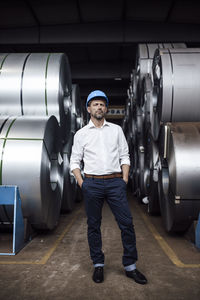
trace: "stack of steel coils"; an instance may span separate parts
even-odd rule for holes
[[[153,90],[153,100],[150,105],[154,122],[151,128],[152,133],[156,133],[154,137],[160,149],[160,164],[158,172],[158,182],[159,200],[161,211],[165,226],[168,231],[183,231],[189,227],[193,220],[197,219],[200,208],[199,170],[199,156],[200,137],[199,133],[200,123],[200,65],[199,61],[200,55],[200,49],[169,49],[167,50],[156,50],[153,63],[153,79],[154,83]]]
[[[128,98],[129,108],[133,102],[133,109],[125,116],[124,125],[126,136],[132,136],[130,150],[133,164],[130,176],[133,192],[145,202],[148,202],[148,211],[151,213],[157,213],[161,211],[165,227],[167,231],[183,231],[187,229],[195,218],[197,219],[200,208],[200,197],[198,181],[198,157],[200,157],[198,151],[200,139],[199,134],[199,123],[192,122],[200,122],[200,67],[199,63],[200,49],[189,49],[183,44],[159,45],[161,44],[143,44],[138,46],[138,53],[136,69],[131,75],[130,85],[128,91]],[[130,126],[125,125],[126,123],[135,124],[132,128],[132,133],[130,133]]]
[[[74,117],[72,109],[73,108],[71,74],[68,60],[66,55],[61,53],[24,53],[22,54],[0,54],[0,106],[1,144],[0,148],[1,162],[1,180],[0,184],[8,185],[17,185],[21,194],[23,214],[27,217],[31,224],[37,228],[44,228],[51,229],[55,227],[58,221],[61,207],[70,211],[73,207],[72,203],[66,205],[68,192],[71,195],[71,190],[76,184],[70,184],[68,180],[69,168],[65,164],[65,150],[67,146],[69,154],[72,143],[72,136],[71,132],[76,130],[77,126],[76,116]],[[0,221],[11,218],[11,212],[4,207],[0,211]]]

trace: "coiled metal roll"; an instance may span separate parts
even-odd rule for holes
[[[70,118],[71,94],[71,74],[68,60],[65,54],[59,53],[17,53],[13,54],[0,54],[0,70],[1,74],[0,79],[0,113],[4,115],[25,115],[48,116],[54,115],[60,124],[62,132],[62,139],[65,140],[70,132],[70,126],[71,122]]]
[[[187,46],[183,43],[162,43],[158,44],[159,43],[155,44],[140,44],[138,45],[137,60],[137,72],[139,71],[140,76],[139,77],[140,80],[142,80],[144,76],[144,75],[153,73],[152,72],[152,63],[156,49],[169,49],[167,48],[174,49],[172,48],[181,49],[185,49],[186,47]]]
[[[200,106],[199,102],[200,88],[200,49],[169,49],[167,50],[157,50],[155,54],[153,65],[153,73],[154,81],[153,96],[151,104],[153,114],[152,118],[155,120],[154,125],[158,129],[161,122],[196,122],[200,121]]]
[[[186,48],[186,45],[183,43],[164,43],[160,44],[139,44],[138,47],[136,60],[137,80],[137,103],[142,106],[141,99],[141,94],[140,93],[142,89],[142,81],[145,75],[150,74],[152,75],[152,64],[154,56],[156,49],[160,49],[175,48],[179,49]]]
[[[59,155],[61,147],[60,129],[56,119],[53,115],[52,117],[20,117],[0,118],[1,129],[0,138],[0,154],[1,158],[0,171],[0,184],[5,185],[15,185],[19,187],[22,203],[23,216],[26,217],[33,226],[40,229],[53,229],[57,224],[59,217],[61,205],[61,189],[60,185],[61,165]],[[0,209],[0,217],[1,221],[6,221],[5,218],[12,219],[12,213],[10,209]]]
[[[199,152],[200,146],[200,123],[177,123],[167,124],[167,128],[165,137],[166,141],[165,143],[166,147],[166,158],[162,165],[159,177],[159,198],[161,210],[165,226],[167,231],[184,231],[191,224],[193,220],[197,219],[200,208],[200,187],[199,183],[200,173],[200,156]]]

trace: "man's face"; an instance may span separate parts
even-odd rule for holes
[[[100,100],[96,99],[98,100],[92,100],[91,99],[90,104],[87,109],[91,116],[96,119],[98,120],[102,120],[105,116],[107,111],[106,102],[104,100]]]

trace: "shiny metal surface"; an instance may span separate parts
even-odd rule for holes
[[[185,44],[159,44],[155,53],[155,45],[140,47],[140,52],[137,62],[137,73],[131,73],[131,81],[128,92],[128,98],[126,104],[126,112],[123,126],[125,130],[131,153],[131,161],[134,165],[131,169],[130,179],[133,193],[140,198],[144,196],[148,196],[148,212],[152,214],[161,212],[166,231],[185,231],[197,217],[200,207],[200,187],[199,183],[200,173],[200,157],[199,153],[200,145],[200,123],[193,123],[194,120],[200,122],[200,104],[199,100],[200,90],[200,65],[199,61],[200,49],[187,49]],[[130,111],[131,99],[135,97],[133,96],[137,94],[135,104]],[[185,121],[188,123],[173,123],[179,121]],[[132,117],[135,121],[135,128],[132,126],[133,122]],[[130,140],[134,141],[133,145]],[[133,91],[135,86],[135,94]],[[134,140],[131,138],[135,136]]]
[[[200,48],[193,49],[178,49],[158,50],[155,55],[153,67],[154,69],[154,84],[157,88],[157,98],[156,112],[158,115],[159,121],[166,122],[195,122],[200,121],[200,106],[199,102],[200,86],[199,84],[200,80],[200,64],[199,60],[200,56]],[[160,72],[160,77],[155,74]]]
[[[25,53],[23,54],[17,54],[1,55],[2,61],[1,67],[0,86],[0,114],[15,115],[19,115],[23,114],[23,107],[21,107],[22,96],[21,91],[22,77],[24,62],[29,53]]]
[[[159,200],[161,213],[164,227],[168,232],[173,231],[173,222],[174,224],[173,215],[173,208],[174,204],[170,205],[169,188],[169,176],[168,169],[166,166],[164,169],[164,167],[160,169],[159,174],[158,188],[159,196]]]
[[[139,44],[138,47],[138,52],[137,57],[138,55],[138,60],[137,65],[138,63],[137,69],[139,72],[139,81],[142,81],[143,77],[147,74],[151,74],[152,62],[155,50],[160,47],[159,46],[158,44]]]
[[[200,186],[199,182],[200,174],[200,151],[199,153],[200,145],[200,123],[173,123],[168,125],[169,129],[168,140],[167,158],[169,169],[169,176],[170,184],[173,194],[181,199],[200,199]]]
[[[24,70],[22,85],[23,109],[25,115],[48,115],[48,105],[46,91],[46,71],[48,58],[49,54],[47,53],[37,53],[29,55],[27,59],[26,64]],[[54,112],[60,123],[60,121],[57,108]]]
[[[156,44],[139,44],[138,47],[136,61],[136,69],[137,73],[136,77],[137,87],[137,93],[136,91],[137,97],[137,103],[138,105],[142,105],[142,92],[142,83],[144,76],[148,74],[152,77],[153,77],[152,67],[153,61],[154,56],[156,49],[173,48],[176,47],[177,49],[186,48],[186,45],[183,43],[177,43],[175,44],[171,43],[167,44],[163,43],[162,44],[158,44],[154,43]]]
[[[142,81],[143,77],[147,74],[152,74],[152,65],[153,59],[156,49],[160,49],[175,48],[179,49],[184,48],[182,49],[186,48],[186,45],[183,43],[168,43],[159,44],[155,43],[151,44],[150,43],[146,44],[139,44],[138,47],[137,58],[138,56],[137,63],[137,70],[139,70],[139,80]]]
[[[34,53],[28,57],[24,71],[22,88],[23,94],[23,99],[24,115],[48,115],[46,116],[55,115],[61,127],[62,140],[65,140],[70,131],[70,109],[66,111],[65,107],[66,103],[70,101],[71,85],[71,79],[69,65],[67,57],[63,54],[55,53],[50,54],[46,53]]]
[[[61,192],[59,183],[60,169],[59,153],[61,146],[60,129],[56,117],[12,117],[7,120],[2,129],[0,135],[0,154],[1,158],[0,179],[0,184],[11,185],[18,185],[22,202],[23,216],[28,218],[31,224],[37,228],[53,229],[57,224],[59,218],[61,203]],[[11,211],[7,211],[8,217]],[[0,119],[0,123],[2,123],[3,119]],[[2,219],[1,212],[0,217]]]
[[[193,221],[198,218],[199,211],[200,207],[200,200],[195,200],[193,199],[181,201],[181,200],[176,198],[171,190],[168,167],[167,164],[160,169],[159,174],[158,188],[159,194],[159,200],[163,222],[166,231],[171,232],[183,232],[187,230],[191,225]]]
[[[70,115],[71,92],[72,88],[70,68],[68,60],[65,54],[59,53],[43,53],[21,54],[10,54],[6,57],[1,55],[4,59],[1,69],[0,84],[0,114],[17,115],[25,115],[48,116],[55,115],[61,127],[62,133],[62,139],[66,140],[70,130]]]
[[[160,128],[159,110],[158,104],[159,100],[159,91],[157,86],[152,87],[149,91],[148,99],[144,99],[148,97],[145,91],[145,84],[144,80],[148,74],[151,80],[151,85],[152,85],[156,75],[159,76],[159,88],[161,89],[162,82],[161,81],[161,68],[157,64],[156,68],[154,67],[154,77],[152,68],[153,60],[156,50],[161,52],[163,50],[158,50],[161,49],[168,48],[172,48],[176,47],[178,52],[180,47],[181,51],[187,46],[182,43],[178,44],[169,44],[138,44],[137,63],[137,101],[136,101],[139,106],[143,106],[145,102],[145,109],[150,115],[150,119],[151,133],[155,140],[159,139],[158,138],[159,130]],[[170,62],[167,60],[167,66],[170,67]],[[166,102],[166,106],[170,106],[170,102]],[[169,93],[171,92],[170,90],[165,98],[169,97]],[[167,110],[171,112],[170,107],[167,107]],[[155,58],[154,60],[154,64],[155,65]],[[168,52],[168,50],[165,51]]]

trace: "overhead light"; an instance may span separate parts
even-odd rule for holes
[[[115,78],[114,79],[114,80],[119,81],[123,80],[122,79],[121,77],[117,77]]]

